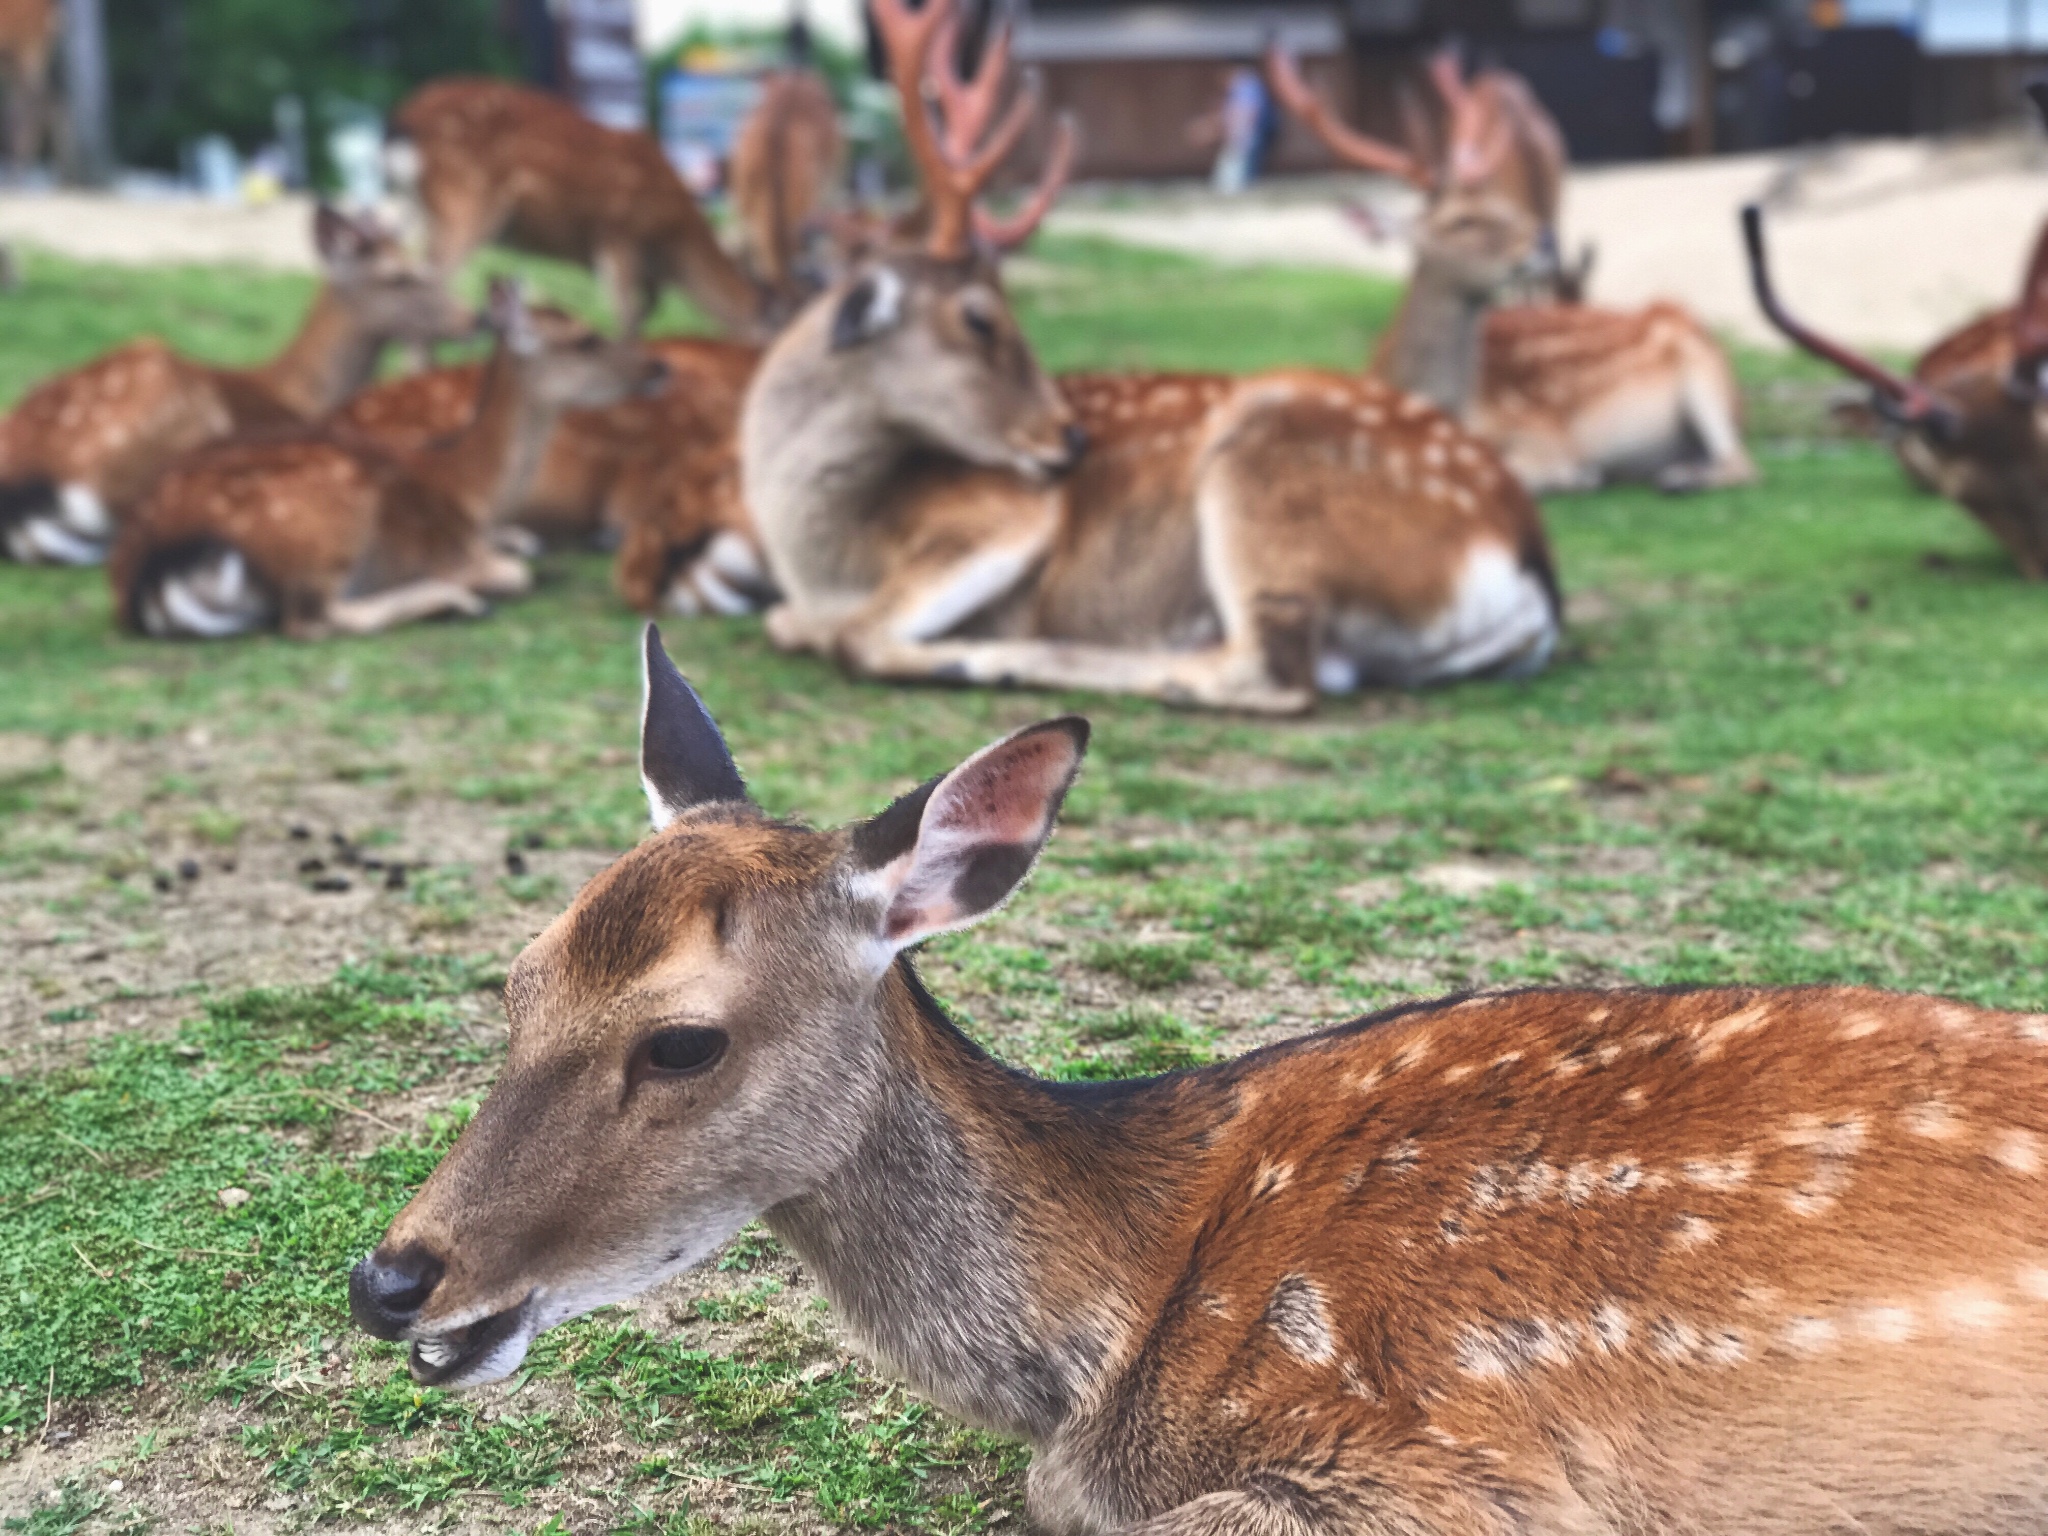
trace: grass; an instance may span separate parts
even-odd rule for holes
[[[2048,1002],[2048,642],[2040,599],[1955,509],[1909,490],[1881,451],[1825,435],[1815,372],[1759,353],[1737,359],[1759,411],[1764,484],[1682,502],[1624,489],[1546,508],[1574,612],[1566,652],[1542,679],[1332,703],[1314,719],[1281,725],[1173,713],[1128,701],[868,687],[768,648],[755,621],[670,623],[668,641],[718,713],[766,806],[823,821],[863,814],[1002,731],[1065,706],[1093,716],[1097,743],[1062,833],[1025,897],[984,933],[932,945],[927,968],[973,1029],[1035,1069],[1086,1078],[1180,1066],[1399,996],[1481,983],[1853,980],[2038,1009]],[[483,1080],[499,1046],[488,989],[506,951],[475,952],[490,913],[523,902],[540,922],[568,889],[556,875],[498,872],[496,846],[374,897],[415,936],[410,949],[292,987],[194,994],[176,1030],[109,1035],[58,1060],[0,1060],[0,1486],[45,1422],[76,1425],[105,1456],[8,1527],[52,1535],[144,1518],[105,1478],[191,1461],[205,1414],[229,1414],[225,1488],[288,1501],[293,1520],[446,1519],[484,1507],[516,1528],[695,1533],[752,1520],[948,1531],[978,1528],[1016,1506],[1020,1451],[946,1422],[847,1361],[787,1260],[758,1232],[741,1239],[678,1318],[605,1313],[544,1340],[514,1394],[457,1399],[411,1387],[391,1351],[347,1332],[341,1277],[461,1123],[468,1092],[410,1114],[430,1086]],[[211,857],[249,852],[265,821],[266,773],[480,815],[504,849],[617,851],[639,837],[645,811],[629,763],[637,710],[632,633],[597,557],[553,556],[536,595],[490,618],[329,645],[147,646],[114,633],[100,576],[0,567],[0,741],[178,742],[208,732],[213,768],[171,767],[113,798],[63,757],[0,770],[0,886],[57,926],[101,918],[146,947],[166,921],[164,827]],[[1056,242],[1015,274],[1019,310],[1052,367],[1355,365],[1395,294],[1349,275],[1222,269],[1085,242]],[[303,282],[216,272],[117,273],[31,257],[25,291],[0,300],[0,394],[143,328],[220,359],[255,358],[287,331]],[[54,977],[27,1024],[112,1016],[121,996]],[[589,301],[581,280],[533,269],[572,302]]]

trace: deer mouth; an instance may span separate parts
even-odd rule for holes
[[[424,1386],[473,1385],[509,1374],[524,1356],[531,1297],[515,1306],[456,1328],[415,1336],[407,1363],[414,1380]]]

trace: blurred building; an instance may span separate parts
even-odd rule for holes
[[[1428,50],[1455,38],[1474,62],[1501,64],[1525,75],[1564,128],[1576,160],[1599,161],[1766,148],[1831,139],[1961,130],[2030,115],[2019,85],[2048,64],[2048,0],[1330,0],[1268,4],[1239,0],[1164,5],[1114,0],[982,0],[1007,6],[1019,24],[1019,56],[1042,69],[1051,106],[1076,112],[1084,128],[1083,176],[1150,177],[1200,175],[1211,152],[1188,137],[1185,125],[1215,105],[1230,67],[1255,60],[1274,35],[1301,56],[1307,73],[1355,124],[1399,139],[1404,112],[1435,111],[1418,69]],[[1290,123],[1275,148],[1274,169],[1326,167],[1327,156],[1309,135]]]

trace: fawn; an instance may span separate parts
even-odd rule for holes
[[[1561,612],[1539,513],[1492,452],[1435,409],[1378,383],[1298,370],[1242,378],[1136,375],[1048,381],[1019,331],[991,261],[974,245],[975,195],[1024,127],[1026,96],[974,154],[931,122],[921,64],[950,13],[943,3],[913,13],[885,0],[875,6],[930,210],[925,248],[872,261],[808,307],[767,351],[747,397],[739,434],[743,496],[784,601],[767,616],[776,644],[824,652],[863,676],[1122,691],[1210,707],[1281,713],[1310,709],[1320,691],[1541,669],[1554,646]]]
[[[770,319],[764,295],[720,246],[703,212],[652,136],[598,125],[557,96],[499,80],[455,78],[435,81],[411,95],[393,114],[387,163],[426,221],[430,260],[441,273],[452,274],[474,251],[491,242],[595,267],[623,334],[636,337],[664,285],[675,284],[720,325],[750,335]]]
[[[563,314],[528,309],[515,282],[493,284],[488,320],[500,340],[480,386],[474,417],[464,431],[408,454],[396,454],[335,426],[316,426],[233,439],[199,450],[168,470],[116,544],[109,571],[121,616],[130,629],[155,637],[217,638],[275,626],[294,639],[369,632],[437,614],[481,614],[486,597],[519,595],[532,581],[524,561],[495,549],[489,537],[498,518],[522,496],[555,422],[565,408],[602,406],[665,382],[664,366],[631,343],[610,343]]]
[[[293,340],[268,365],[245,370],[214,367],[181,357],[158,339],[139,340],[37,386],[0,423],[0,547],[21,562],[95,563],[104,557],[108,541],[167,464],[181,454],[240,430],[283,427],[324,415],[368,383],[388,342],[455,338],[473,332],[475,319],[439,282],[410,264],[395,239],[376,225],[321,205],[314,215],[314,241],[327,277]]]
[[[1019,887],[1046,842],[1089,739],[1085,720],[1052,719],[996,742],[863,823],[828,833],[768,817],[752,801],[717,728],[648,630],[640,766],[657,833],[589,883],[509,970],[509,1058],[476,1117],[349,1281],[352,1314],[377,1337],[408,1341],[416,1380],[459,1388],[509,1375],[541,1331],[698,1264],[757,1215],[803,1261],[865,1351],[950,1412],[1031,1442],[1028,1508],[1038,1528],[1067,1536],[1757,1536],[1824,1531],[2038,1533],[2048,1517],[2048,1019],[1857,988],[1541,991],[1410,1004],[1199,1070],[1115,1084],[1042,1082],[993,1060],[956,1028],[918,980],[913,946],[986,917]]]
[[[1871,387],[1874,410],[1898,429],[1898,456],[1917,479],[1963,506],[2006,548],[2024,577],[2048,580],[2048,433],[2043,424],[2043,370],[2048,368],[2048,226],[2036,240],[2016,308],[1967,327],[1929,352],[1911,378],[1904,378],[1795,319],[1777,296],[1769,271],[1760,206],[1749,205],[1741,217],[1755,295],[1768,320],[1795,344]]]
[[[1407,295],[1369,365],[1374,375],[1431,400],[1495,446],[1525,485],[1536,492],[1593,488],[1611,478],[1645,478],[1672,492],[1749,483],[1755,473],[1740,436],[1740,399],[1726,355],[1698,321],[1677,305],[1660,303],[1624,312],[1577,302],[1505,304],[1505,296],[1535,269],[1555,271],[1554,229],[1561,164],[1532,149],[1527,86],[1493,73],[1468,86],[1449,55],[1436,60],[1430,76],[1444,103],[1448,139],[1434,164],[1350,129],[1310,90],[1290,57],[1276,47],[1267,60],[1276,95],[1346,163],[1403,177],[1429,199],[1416,235],[1416,267]],[[1584,270],[1566,284],[1576,290]]]

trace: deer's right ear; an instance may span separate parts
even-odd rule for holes
[[[643,646],[643,706],[641,740],[641,773],[653,826],[659,831],[693,806],[718,801],[747,801],[750,797],[723,737],[704,704],[664,650],[656,625],[646,625]]]
[[[322,201],[316,205],[313,223],[313,235],[316,251],[322,262],[330,266],[364,259],[372,253],[375,241],[371,234],[355,221],[329,203]]]
[[[1024,880],[1051,835],[1060,805],[1077,775],[1089,738],[1088,721],[1071,715],[1037,724],[983,749],[947,775],[920,787],[856,830],[851,851],[858,889],[879,899],[883,909],[877,940],[878,970],[906,947],[932,935],[968,926],[998,908]]]
[[[904,283],[899,273],[889,266],[878,266],[871,269],[852,284],[840,298],[833,316],[830,344],[833,351],[843,351],[864,343],[894,327],[902,318]]]

